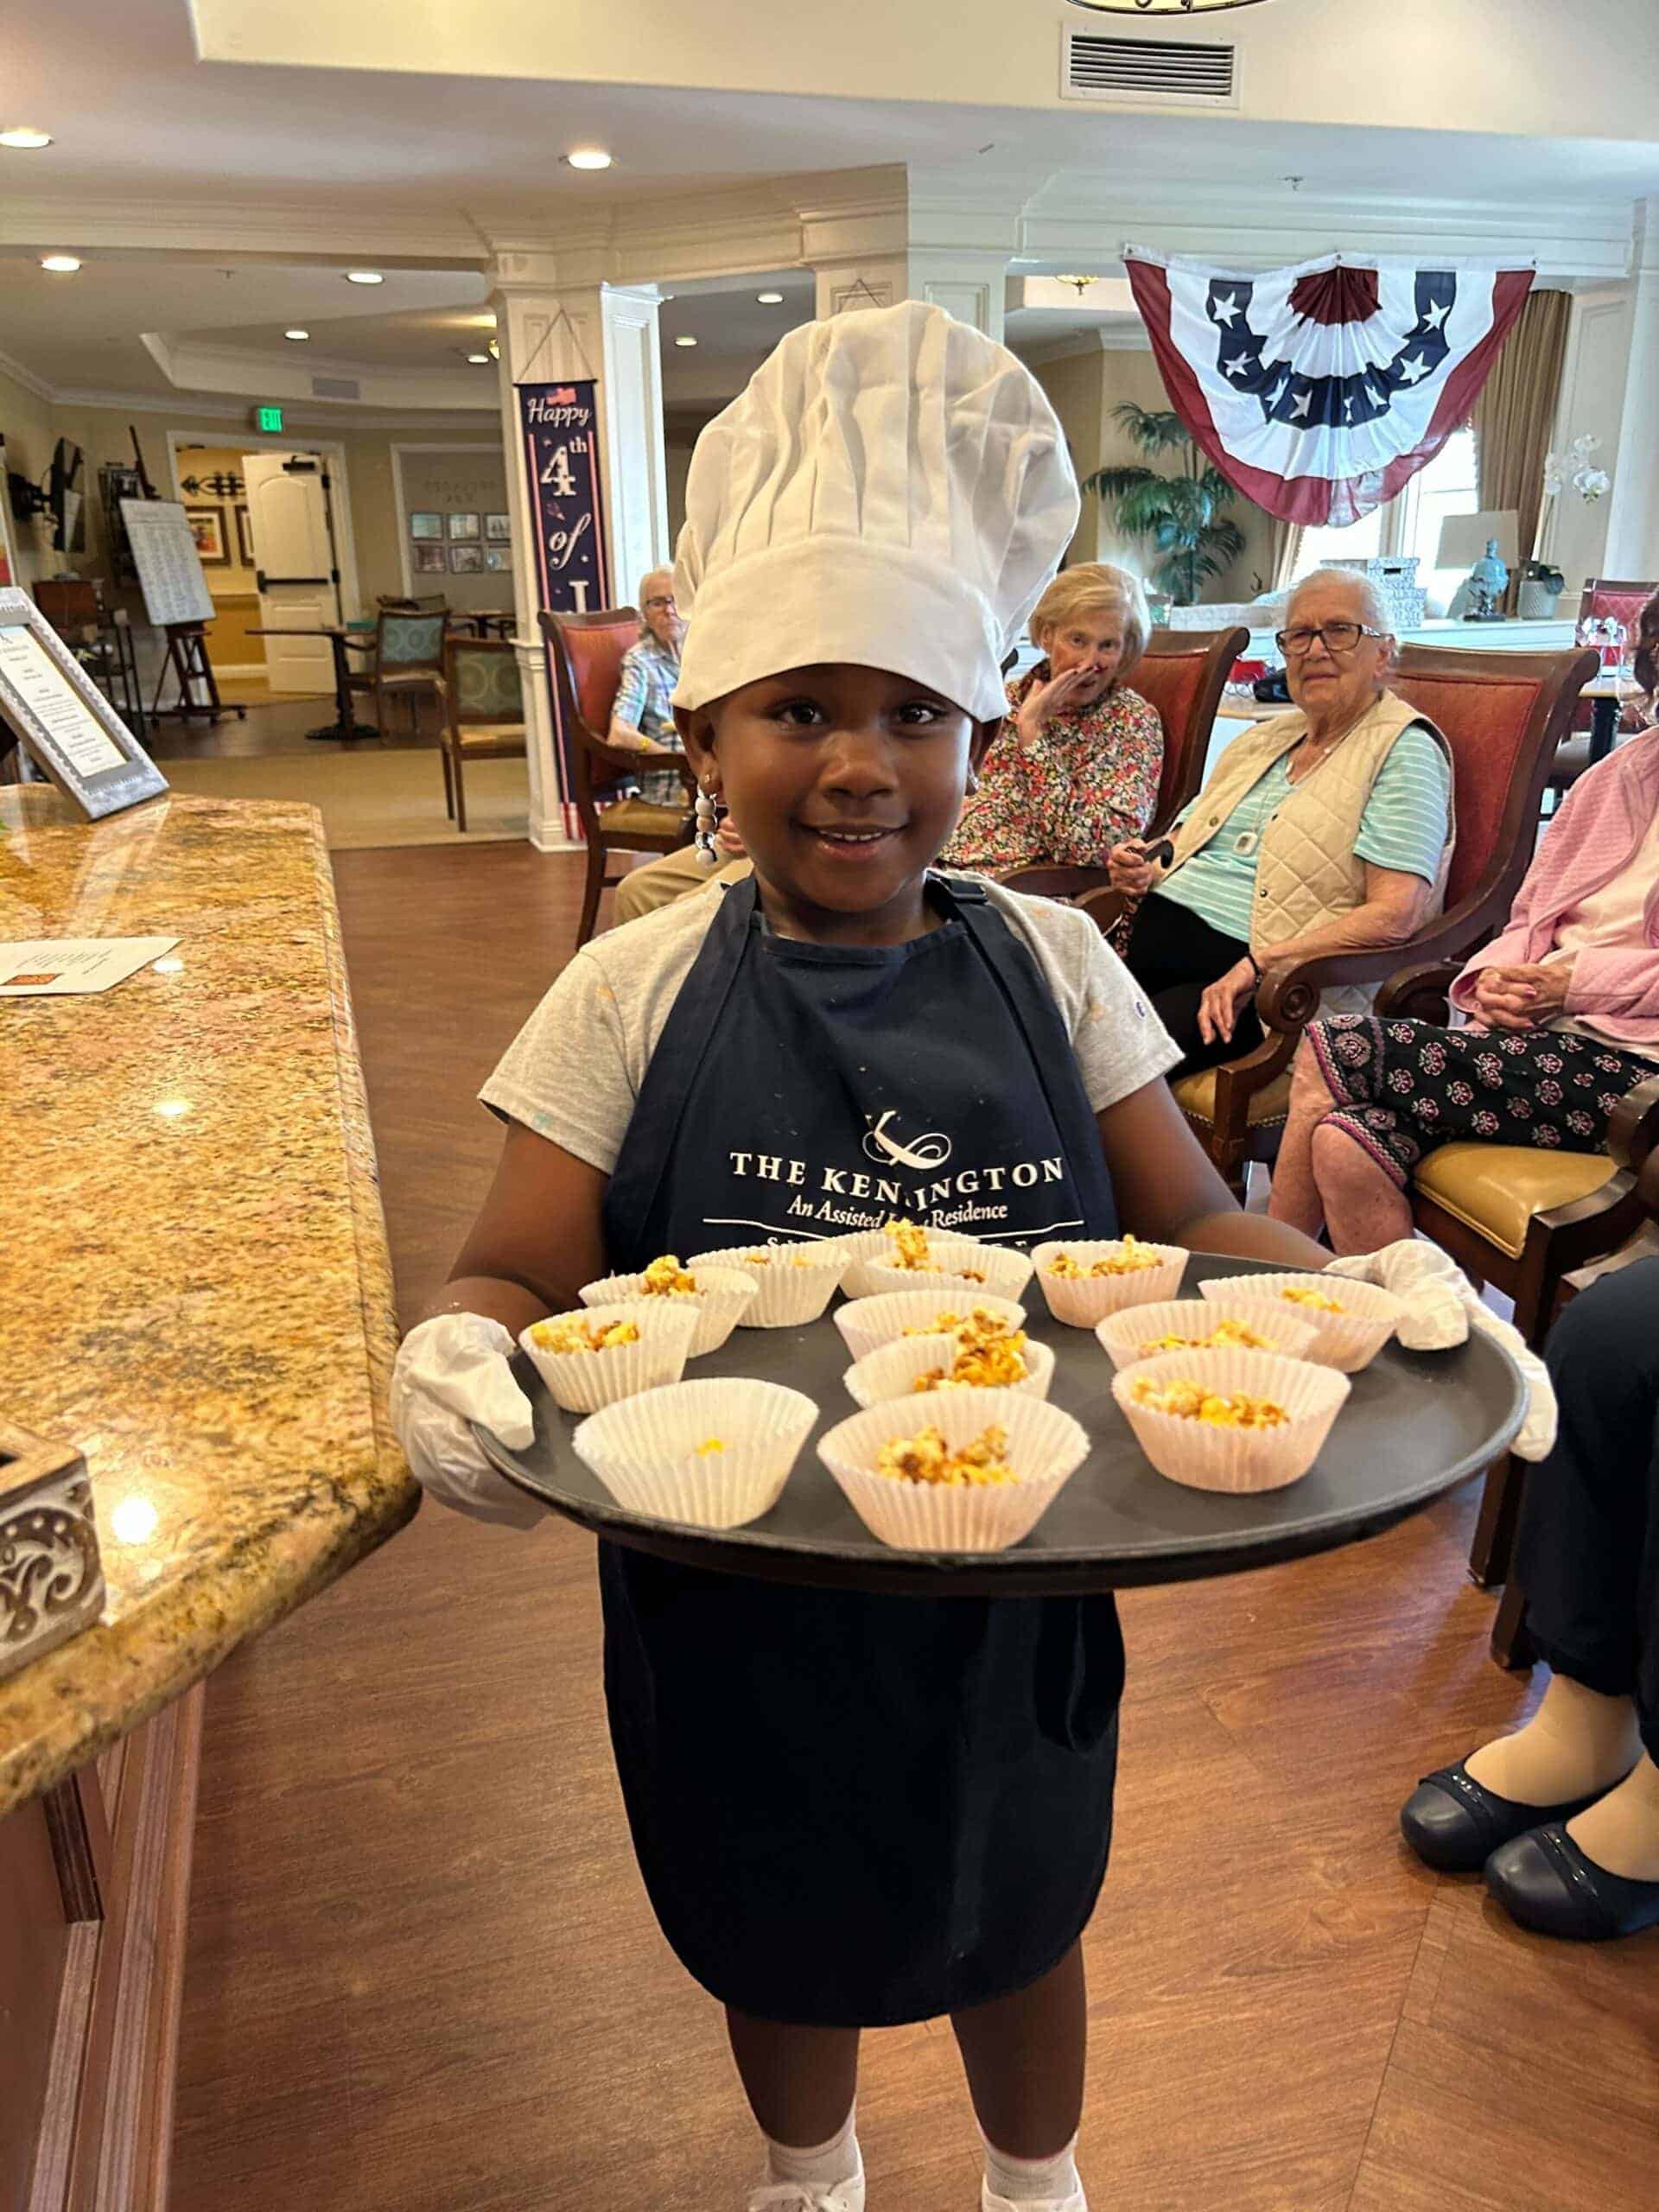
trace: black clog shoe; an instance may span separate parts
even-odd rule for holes
[[[1539,1806],[1517,1803],[1484,1788],[1459,1763],[1424,1777],[1400,1811],[1400,1826],[1405,1839],[1421,1860],[1440,1872],[1478,1872],[1493,1852],[1525,1833],[1549,1823],[1564,1823],[1593,1803],[1605,1791],[1567,1804]]]
[[[1495,1851],[1484,1869],[1489,1892],[1519,1924],[1535,1932],[1578,1941],[1604,1941],[1634,1934],[1659,1924],[1659,1881],[1631,1880],[1603,1869],[1587,1858],[1558,1821],[1535,1827]]]

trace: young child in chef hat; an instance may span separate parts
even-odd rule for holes
[[[1009,353],[936,308],[911,302],[796,329],[697,443],[675,581],[690,626],[675,703],[702,794],[730,804],[754,861],[753,880],[709,887],[582,949],[558,978],[481,1093],[508,1126],[499,1173],[442,1300],[403,1347],[393,1394],[397,1430],[421,1482],[461,1510],[525,1526],[539,1510],[490,1470],[465,1426],[475,1418],[518,1448],[531,1441],[530,1408],[506,1368],[515,1333],[604,1274],[748,1237],[830,1236],[906,1211],[1012,1243],[1120,1233],[1318,1266],[1325,1255],[1294,1232],[1238,1213],[1162,1082],[1176,1050],[1086,915],[932,869],[1004,711],[1000,663],[1071,539],[1078,501],[1059,426],[1037,383]],[[1075,2158],[1086,2010],[1080,1944],[1109,1853],[1123,1653],[1113,1599],[913,1598],[759,1583],[601,1543],[608,1718],[636,1853],[659,1923],[686,1967],[726,2007],[733,2051],[766,2148],[750,2212],[861,2212],[866,2192],[853,2112],[860,2029],[950,2015],[985,2142],[984,2208],[1084,2208]]]

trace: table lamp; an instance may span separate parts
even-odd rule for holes
[[[1467,569],[1465,620],[1491,621],[1503,619],[1501,602],[1508,587],[1510,570],[1518,560],[1518,516],[1515,510],[1495,510],[1448,518],[1443,522],[1435,566],[1440,569]]]

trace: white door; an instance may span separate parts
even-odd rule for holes
[[[319,631],[341,619],[326,486],[326,462],[311,454],[259,452],[243,455],[260,604],[260,626],[269,628]],[[332,694],[335,688],[332,645],[327,636],[270,636],[264,639],[271,690],[298,694]]]

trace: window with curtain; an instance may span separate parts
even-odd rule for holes
[[[1462,579],[1460,572],[1437,573],[1434,567],[1442,523],[1451,516],[1479,511],[1476,443],[1473,433],[1467,426],[1449,436],[1433,461],[1416,474],[1395,499],[1346,528],[1309,528],[1303,532],[1296,569],[1298,578],[1328,562],[1414,554],[1419,560],[1418,582],[1433,594],[1446,600]]]

